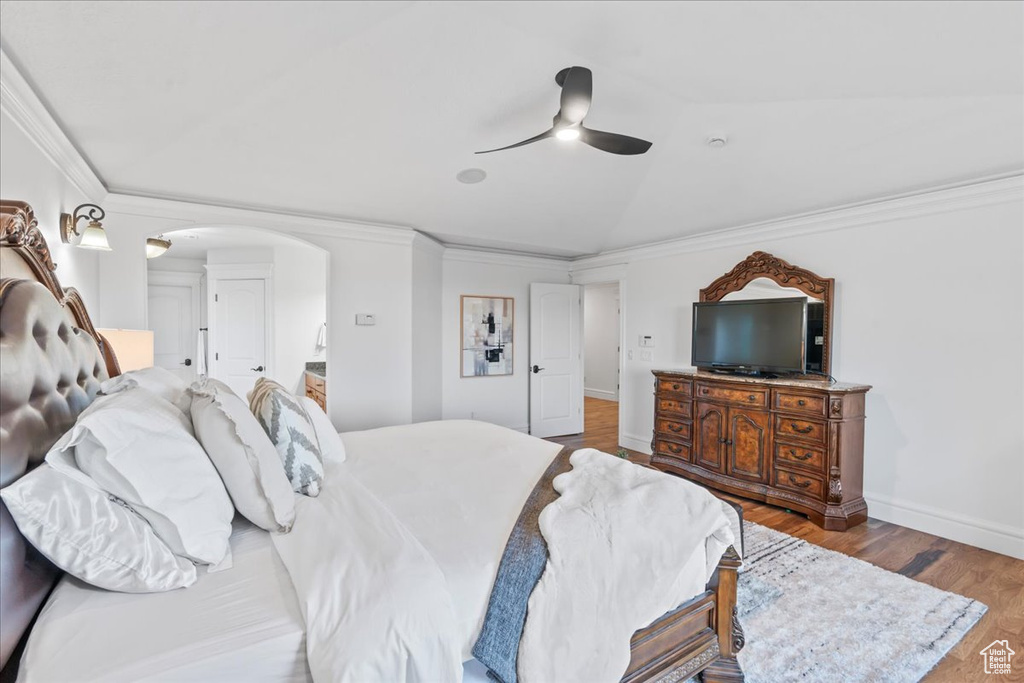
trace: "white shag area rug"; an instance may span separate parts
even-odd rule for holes
[[[920,681],[987,611],[986,606],[974,600],[936,588],[848,556],[750,522],[744,522],[745,555],[738,582],[738,614],[747,642],[738,657],[748,683],[775,683],[786,681],[834,683],[875,682],[898,683]]]

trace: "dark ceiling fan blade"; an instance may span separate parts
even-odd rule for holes
[[[592,72],[584,67],[575,66],[569,68],[566,73],[565,69],[556,76],[556,81],[565,73],[561,80],[562,91],[560,102],[560,114],[562,121],[570,125],[581,123],[590,109],[592,98]]]
[[[644,140],[624,135],[594,130],[581,127],[580,141],[602,151],[622,155],[636,155],[645,153],[653,144]]]
[[[510,149],[522,146],[548,138],[553,137],[555,133],[554,129],[550,129],[542,133],[533,137],[514,144],[499,148],[488,150],[475,152],[475,154],[481,154],[488,153]]]

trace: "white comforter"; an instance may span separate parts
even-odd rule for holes
[[[318,498],[297,497],[295,523],[290,534],[272,535],[273,542],[292,579],[306,625],[307,660],[314,682],[409,681],[459,681],[462,671],[454,608],[444,576],[428,552],[379,500],[345,470],[342,462],[325,462],[325,483]]]
[[[524,501],[560,446],[480,422],[448,421],[343,434],[349,461],[326,463],[325,487],[319,498],[299,500],[292,533],[274,537],[275,546],[292,577],[306,622],[308,663],[315,681],[386,681],[390,683],[461,680],[462,665],[479,633],[502,551]],[[540,523],[552,557],[533,597],[520,652],[520,676],[524,682],[562,680],[618,680],[628,663],[630,634],[703,590],[710,571],[733,538],[721,506],[703,489],[590,450],[573,455],[574,470],[557,479],[562,498],[546,508]],[[584,606],[596,599],[613,607],[572,638],[564,638],[567,608],[586,621],[596,614]],[[660,549],[655,556],[639,548],[653,545]],[[660,507],[673,499],[660,522]],[[581,672],[601,671],[596,679]]]
[[[550,555],[540,581],[531,595],[517,663],[518,678],[525,683],[540,681],[619,681],[630,661],[630,636],[703,590],[722,553],[734,540],[730,522],[717,498],[690,482],[637,466],[592,448],[575,451],[570,459],[573,469],[556,477],[553,483],[560,496],[543,510],[538,521]],[[692,567],[697,560],[704,566]]]

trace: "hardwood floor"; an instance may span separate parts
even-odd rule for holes
[[[979,651],[994,640],[1007,640],[1016,654],[1011,660],[1012,675],[994,677],[1003,681],[1024,681],[1024,561],[969,546],[875,519],[844,532],[824,531],[801,515],[761,503],[728,497],[742,504],[746,519],[904,575],[939,588],[970,597],[987,605],[989,610],[974,628],[957,644],[925,679],[926,683],[938,683],[988,680]],[[581,435],[550,439],[577,448],[590,447],[613,453],[618,450],[618,403],[589,398],[585,399],[585,432]],[[649,462],[649,455],[627,450],[631,460]]]

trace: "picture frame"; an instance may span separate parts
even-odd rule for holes
[[[510,376],[514,370],[514,297],[471,295],[461,295],[460,300],[460,376],[464,378],[477,377]]]

